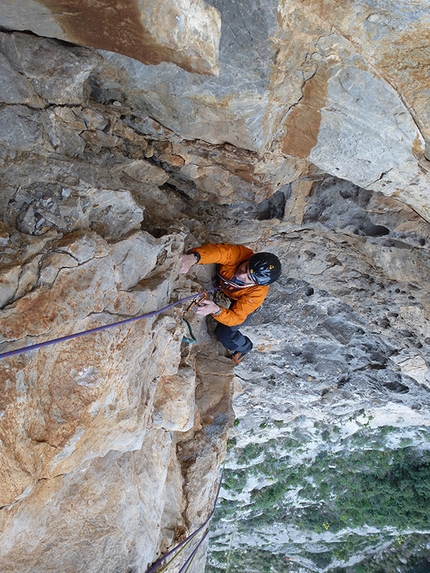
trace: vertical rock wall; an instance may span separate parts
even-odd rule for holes
[[[243,331],[253,340],[255,350],[236,369],[235,424],[230,433],[230,444],[217,520],[213,525],[207,572],[284,570],[288,556],[297,571],[349,573],[353,571],[405,573],[428,566],[429,532],[428,490],[420,486],[430,466],[430,318],[428,294],[430,271],[429,244],[430,226],[411,209],[397,201],[328,176],[315,174],[313,180],[299,182],[252,208],[245,203],[211,206],[206,216],[211,233],[232,242],[241,242],[277,253],[283,263],[283,276],[271,288],[267,301]],[[393,477],[399,466],[405,475]]]
[[[240,3],[212,2],[221,14],[220,73],[217,77],[192,76],[172,65],[148,66],[107,53],[104,62],[94,75],[100,101],[120,100],[144,111],[184,138],[218,144],[227,143],[263,154],[281,153],[293,169],[285,173],[283,183],[288,184],[298,176],[295,167],[300,163],[316,165],[321,170],[365,188],[399,198],[429,220],[428,200],[429,168],[426,149],[428,136],[427,94],[428,90],[428,12],[426,3],[410,1],[388,6],[356,1],[340,6],[338,2],[267,1],[263,3],[248,0]]]
[[[196,367],[196,358],[207,340],[202,332],[195,347],[182,342],[189,333],[182,319],[185,304],[160,314],[0,360],[0,568],[2,572],[33,571],[144,571],[157,557],[204,523],[211,511],[231,417],[230,385],[232,373],[227,360],[205,350],[204,368]],[[154,147],[122,120],[131,110],[98,106],[88,100],[88,76],[101,59],[93,51],[19,33],[0,35],[2,61],[0,151],[2,157],[0,303],[0,353],[65,336],[157,310],[202,288],[184,279],[179,283],[180,258],[188,230],[183,201],[177,193],[161,191],[169,175],[146,160]]]
[[[2,350],[82,330],[145,312],[211,285],[211,273],[200,268],[187,279],[178,277],[178,258],[184,248],[209,240],[238,242],[279,254],[285,274],[248,330],[257,351],[236,372],[238,426],[235,433],[240,447],[267,440],[263,431],[270,421],[269,438],[285,438],[293,427],[301,428],[317,450],[341,445],[334,438],[323,444],[313,422],[345,426],[344,439],[357,430],[358,410],[365,409],[375,430],[387,424],[406,429],[427,425],[429,372],[428,241],[428,208],[425,148],[424,69],[410,62],[390,71],[389,42],[408,44],[420,30],[422,4],[401,4],[399,14],[355,2],[345,7],[299,3],[216,5],[222,16],[221,71],[218,78],[195,77],[171,64],[147,67],[134,60],[20,33],[0,34],[0,155],[2,162],[0,242],[2,246],[1,291]],[[0,561],[2,570],[145,571],[148,564],[203,522],[210,511],[231,415],[231,365],[207,333],[204,321],[191,321],[200,344],[185,346],[181,307],[158,317],[1,362],[1,448],[2,492]],[[266,481],[250,481],[244,496],[267,485]],[[275,539],[269,551],[279,552],[281,536]]]

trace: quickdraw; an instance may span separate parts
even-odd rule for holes
[[[202,302],[204,300],[207,298],[207,293],[210,291],[203,291],[198,294],[187,308],[184,313],[183,319],[186,324],[188,328],[189,333],[189,337],[184,336],[182,339],[183,343],[192,344],[198,342],[194,334],[190,323],[187,319],[186,316],[189,312],[195,305],[199,306]],[[214,290],[219,290],[215,288]]]
[[[187,308],[185,312],[186,315],[195,305],[200,306],[203,300],[205,300],[207,297],[207,291],[203,291],[199,293]]]

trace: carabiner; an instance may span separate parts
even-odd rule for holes
[[[197,295],[196,296],[186,310],[185,313],[186,314],[192,309],[194,305],[198,305],[199,306],[203,300],[204,300],[207,298],[207,294],[206,292],[202,292]]]

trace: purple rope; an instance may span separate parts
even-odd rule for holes
[[[221,473],[221,475],[213,508],[206,521],[191,534],[165,554],[158,559],[149,569],[147,569],[146,573],[155,573],[159,566],[169,557],[178,550],[184,545],[188,543],[194,537],[207,525],[213,516],[215,512],[219,496],[222,483],[224,469]],[[201,544],[209,532],[207,531],[193,551],[191,555],[192,559],[195,554],[198,548]],[[185,564],[186,566],[190,560],[188,559]],[[179,573],[183,572],[183,567],[182,567]]]
[[[209,534],[209,530],[207,530],[204,535],[196,546],[193,551],[187,559],[184,564],[178,572],[179,573],[185,573],[188,569],[191,562],[194,558],[199,548],[208,535]]]
[[[155,573],[159,566],[169,557],[178,550],[184,545],[188,543],[194,537],[204,528],[212,516],[212,512],[209,517],[202,525],[186,538],[172,549],[157,560],[145,573]]]
[[[58,343],[63,342],[89,334],[95,333],[101,331],[121,325],[133,322],[138,320],[155,316],[181,303],[197,298],[200,294],[195,294],[185,297],[162,308],[151,312],[134,317],[132,317],[116,322],[104,325],[87,330],[50,340],[13,350],[0,354],[0,359],[8,357]],[[215,287],[203,292],[209,293],[219,289],[219,287]]]

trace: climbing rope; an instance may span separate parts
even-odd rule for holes
[[[156,566],[156,573],[163,573],[168,570],[171,563],[175,563],[179,557],[191,542],[194,538],[200,531],[200,527],[196,532],[185,539],[182,546],[178,545],[172,550],[173,552],[177,551],[175,555],[168,561],[166,561],[167,556],[171,554],[170,553],[163,556],[164,564],[159,559],[158,565],[154,564],[151,569],[146,572],[149,573],[149,571],[153,571],[153,567]],[[177,573],[182,573],[187,571],[191,564],[199,548],[209,533],[209,530],[206,530],[205,534],[187,558],[180,570],[177,571]],[[158,567],[162,567],[159,570]]]
[[[169,309],[187,301],[192,300],[193,302],[191,306],[195,303],[198,304],[208,293],[213,292],[219,289],[219,287],[215,287],[205,291],[182,298],[160,309],[147,313],[138,316],[132,317],[119,321],[90,329],[76,333],[24,347],[13,350],[0,354],[0,359],[31,351],[47,346],[63,342],[83,336],[133,322],[139,320],[149,318],[157,315]],[[190,326],[190,332],[194,339],[194,337]]]
[[[221,488],[225,464],[225,461],[224,461],[213,507],[211,512],[203,524],[181,542],[161,557],[151,566],[147,569],[146,573],[163,573],[171,563],[175,561],[187,544],[188,545],[191,541],[191,540],[207,526],[212,518],[215,512]],[[178,573],[186,573],[199,548],[209,533],[209,529],[207,529],[204,535],[185,562]],[[174,555],[167,563],[163,563],[173,555]]]
[[[196,555],[198,550],[209,534],[209,530],[207,530],[202,538],[194,549],[193,551],[185,562],[181,569],[180,569],[178,573],[187,573]]]
[[[187,309],[186,313],[195,305],[201,303],[209,293],[219,290],[218,286],[205,291],[182,298],[164,307],[151,312],[112,323],[104,325],[76,333],[13,350],[0,354],[0,359],[35,350],[40,348],[98,332],[142,319],[153,317],[163,312],[180,304],[191,300],[192,302]],[[176,559],[182,551],[192,540],[192,539],[206,527],[214,514],[222,482],[222,472],[213,509],[205,522],[184,540],[159,559],[148,569],[146,573],[152,573],[165,571],[169,564]],[[178,573],[187,573],[190,566],[199,548],[209,533],[209,528],[191,553]],[[184,338],[186,342],[196,342],[191,326],[188,320],[184,318],[190,333],[191,339]],[[172,554],[176,555],[160,569],[159,568]]]
[[[197,342],[197,340],[193,332],[190,322],[183,315],[183,320],[186,324],[189,332],[189,337],[183,336],[182,341],[189,344],[192,344]]]
[[[195,305],[199,306],[203,300],[207,299],[207,291],[203,291],[198,294],[187,308],[184,313],[183,320],[186,324],[189,332],[190,337],[183,337],[182,341],[189,344],[192,344],[198,342],[194,334],[190,323],[187,319],[186,316],[189,312]],[[220,290],[216,288],[212,290]]]

